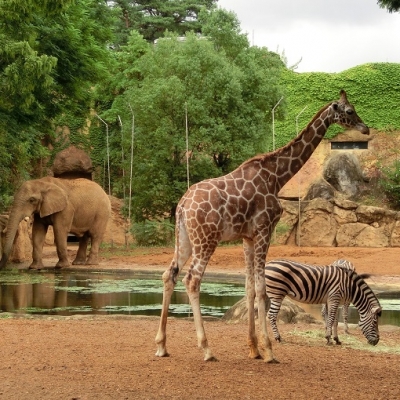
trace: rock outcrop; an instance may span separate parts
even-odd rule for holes
[[[343,153],[332,154],[330,158],[325,163],[323,173],[323,177],[334,189],[348,197],[356,196],[360,192],[360,188],[362,187],[366,180],[360,166],[358,158],[354,154],[347,152],[341,152]]]
[[[316,198],[312,200],[300,202],[300,208],[298,202],[282,200],[284,211],[281,221],[286,227],[286,232],[283,239],[283,243],[288,243],[304,246],[373,247],[400,247],[400,212],[373,206],[360,205],[350,200],[335,198],[328,200],[321,198]]]
[[[93,166],[90,158],[83,150],[79,149],[74,146],[71,146],[56,154],[52,167],[53,176],[60,178],[83,178],[92,179]]]

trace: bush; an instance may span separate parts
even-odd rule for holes
[[[398,209],[400,206],[400,160],[397,160],[390,166],[382,169],[382,178],[380,182],[380,185],[385,193],[387,198],[394,209]]]
[[[173,244],[174,238],[174,224],[172,224],[168,221],[150,221],[146,220],[146,221],[139,223],[134,223],[131,228],[131,232],[138,246],[165,246]]]

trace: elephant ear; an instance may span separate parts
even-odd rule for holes
[[[52,214],[62,211],[67,205],[67,194],[63,189],[56,185],[52,183],[48,183],[42,191],[42,201],[40,207],[40,217],[45,217]]]

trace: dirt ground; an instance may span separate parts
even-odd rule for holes
[[[321,324],[281,324],[280,329],[285,341],[273,344],[274,355],[280,364],[267,364],[260,360],[252,360],[247,357],[248,349],[246,342],[247,324],[233,324],[211,319],[204,321],[209,343],[219,362],[204,362],[202,352],[198,349],[193,320],[169,318],[167,329],[169,358],[154,357],[156,347],[154,341],[158,326],[158,318],[123,316],[26,317],[2,318],[0,312],[0,399],[252,399],[400,399],[399,373],[400,369],[400,327],[380,326],[381,340],[376,347],[369,346],[359,330],[353,325],[349,336],[341,333],[342,346],[326,346]],[[399,248],[301,248],[285,246],[271,246],[267,259],[288,258],[314,264],[327,264],[338,258],[345,258],[353,262],[358,272],[374,274],[373,281],[400,288]],[[146,248],[131,250],[128,255],[118,250],[103,252],[100,268],[147,270],[161,272],[167,268],[172,256],[173,248]],[[218,248],[209,265],[206,274],[229,274],[244,275],[242,246],[225,246]],[[46,252],[45,266],[54,265],[55,251],[51,249]]]

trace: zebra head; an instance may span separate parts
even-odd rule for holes
[[[378,344],[380,338],[379,335],[378,323],[378,319],[381,315],[382,308],[379,306],[375,306],[365,315],[360,317],[359,325],[361,329],[369,344],[374,346]]]
[[[371,276],[368,274],[358,274],[353,270],[347,270],[347,273],[352,283],[351,286],[352,297],[351,301],[358,311],[360,317],[359,326],[361,329],[369,344],[375,346],[379,341],[378,319],[381,315],[382,309],[378,299],[372,290],[364,280]]]

